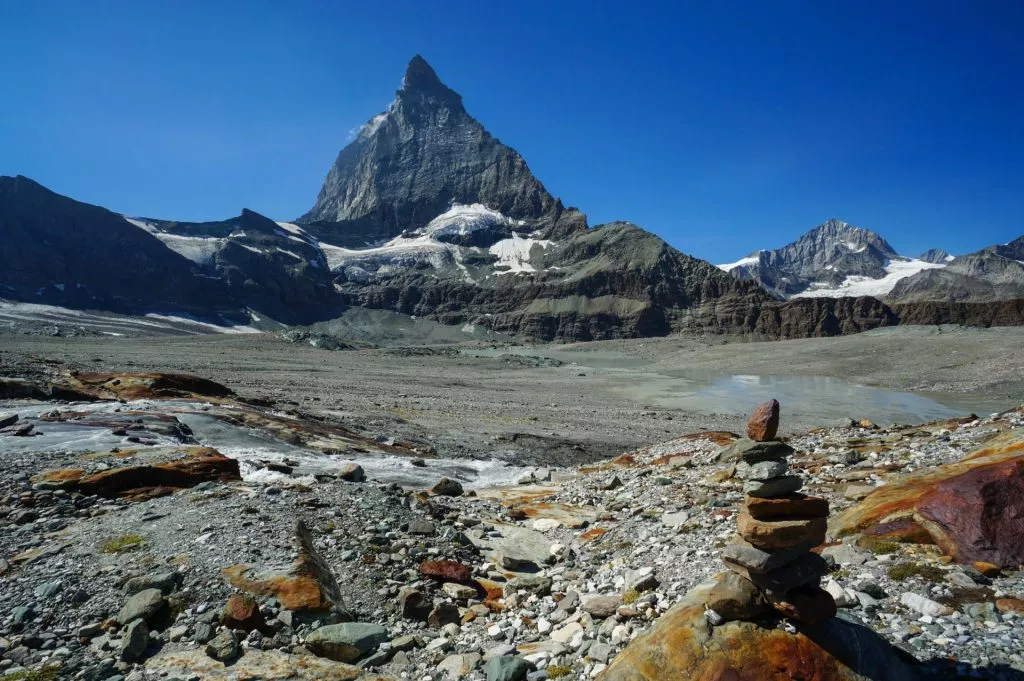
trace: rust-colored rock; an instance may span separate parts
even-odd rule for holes
[[[1018,615],[1024,615],[1024,600],[1015,598],[1000,598],[995,601],[996,608],[1003,613],[1012,613]]]
[[[231,629],[249,632],[254,630],[263,631],[267,629],[267,624],[257,602],[251,597],[238,594],[234,594],[228,598],[221,615],[221,624]]]
[[[229,582],[237,588],[256,595],[273,595],[283,608],[300,613],[326,613],[333,610],[340,619],[348,619],[348,613],[344,611],[341,599],[340,589],[334,576],[323,557],[316,551],[310,531],[301,519],[295,523],[295,541],[299,556],[288,571],[259,573],[252,565],[235,565],[221,570]]]
[[[714,583],[705,583],[690,592],[683,600],[660,617],[647,632],[633,640],[614,660],[608,669],[599,677],[599,681],[791,681],[798,678],[807,681],[916,681],[916,676],[890,645],[869,629],[838,618],[832,618],[816,626],[799,624],[799,634],[788,634],[782,629],[744,621],[732,621],[716,627],[708,626],[704,614],[704,604]]]
[[[891,481],[836,518],[831,525],[833,534],[840,536],[861,532],[876,535],[900,521],[912,537],[919,537],[916,527],[921,528],[949,555],[959,562],[968,563],[979,560],[1003,567],[1017,566],[1024,562],[1024,501],[1024,434],[1018,430],[1005,433],[992,440],[988,445],[957,462],[923,471]]]
[[[460,563],[454,561],[440,560],[428,560],[422,562],[418,569],[421,576],[434,579],[441,582],[454,582],[466,584],[472,581],[470,568]]]
[[[69,388],[93,395],[99,399],[122,399],[129,400],[140,399],[218,397],[231,397],[234,393],[229,388],[210,380],[187,374],[163,373],[118,373],[96,372],[71,372],[66,381]]]
[[[784,517],[799,518],[811,518],[828,517],[829,505],[828,500],[818,497],[813,497],[798,493],[793,493],[782,497],[766,498],[747,496],[745,500],[745,507],[750,516],[758,520],[771,520]]]
[[[759,405],[750,417],[747,424],[747,435],[749,439],[758,442],[773,440],[776,436],[779,425],[779,402],[773,399]]]
[[[1001,568],[996,565],[982,561],[974,561],[972,564],[974,568],[978,570],[982,574],[987,577],[998,577],[1001,573]]]
[[[802,623],[814,626],[822,624],[836,616],[837,612],[837,606],[832,596],[825,590],[815,586],[797,588],[776,599],[769,597],[774,608],[782,615]]]
[[[163,463],[111,469],[87,476],[81,469],[68,469],[43,473],[35,479],[61,483],[65,489],[106,498],[124,498],[135,500],[168,495],[178,490],[190,488],[204,482],[241,482],[238,461],[224,456],[214,449],[206,447],[184,447],[174,450],[175,454],[186,454],[187,458]]]
[[[827,518],[793,519],[779,518],[771,521],[757,520],[744,509],[737,517],[737,530],[740,537],[755,547],[767,551],[784,549],[810,542],[816,545],[822,543],[826,537]]]

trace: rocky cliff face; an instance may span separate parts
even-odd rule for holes
[[[27,177],[0,177],[0,233],[4,239],[0,253],[0,297],[26,302],[131,312],[161,309],[183,312],[224,313],[235,311],[231,297],[221,283],[197,276],[197,267],[193,262],[168,249],[156,238],[140,230],[115,213],[56,194]]]
[[[443,84],[426,61],[417,55],[410,63],[394,102],[362,127],[356,139],[340,152],[311,210],[297,220],[301,223],[336,223],[336,228],[319,232],[329,242],[328,231],[344,231],[359,220],[358,228],[386,238],[395,237],[404,230],[421,228],[454,204],[482,204],[515,220],[528,221],[533,228],[552,231],[566,210],[531,173],[521,155],[495,138],[464,110],[461,96]],[[568,227],[580,227],[579,220],[569,220]]]
[[[239,216],[223,221],[194,223],[147,219],[129,219],[132,223],[158,238],[169,248],[192,260],[204,275],[218,279],[238,303],[274,320],[286,324],[302,324],[328,319],[339,315],[343,308],[335,291],[325,255],[318,241],[303,230],[288,223],[278,223],[245,208]]]

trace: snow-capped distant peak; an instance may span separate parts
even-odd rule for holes
[[[928,269],[940,269],[946,266],[940,263],[930,263],[923,260],[902,258],[890,260],[885,268],[887,275],[877,279],[864,276],[848,276],[837,286],[832,287],[821,284],[814,284],[805,291],[794,294],[792,298],[827,297],[851,297],[868,296],[881,297],[890,293],[898,281]]]

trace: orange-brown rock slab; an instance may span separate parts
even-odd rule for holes
[[[296,612],[307,612],[320,613],[332,610],[343,616],[340,589],[334,576],[326,562],[315,549],[311,534],[302,520],[297,520],[295,528],[295,541],[299,556],[288,570],[261,572],[254,566],[240,564],[224,568],[222,572],[226,579],[237,588],[256,595],[273,595],[283,608]]]
[[[810,542],[816,545],[822,543],[826,537],[827,518],[793,519],[779,518],[768,521],[755,519],[744,509],[737,517],[737,531],[740,537],[757,548],[768,551],[783,549]]]
[[[827,500],[819,497],[808,496],[800,493],[794,493],[788,495],[772,498],[765,498],[746,496],[744,506],[751,517],[760,520],[770,520],[785,517],[816,518],[829,516],[829,504]]]
[[[116,468],[89,475],[78,469],[51,471],[40,474],[36,480],[58,482],[66,489],[106,498],[118,498],[140,499],[170,494],[177,490],[193,487],[203,482],[237,482],[241,480],[238,461],[224,456],[214,449],[206,447],[183,447],[172,450],[175,455],[186,454],[186,458],[164,463]]]
[[[600,677],[600,681],[788,681],[798,679],[805,681],[916,681],[916,676],[885,641],[866,628],[835,618],[815,627],[801,625],[799,634],[789,634],[779,628],[743,621],[728,622],[719,627],[709,627],[704,616],[704,602],[713,582],[700,585],[660,618],[648,631],[631,642]]]
[[[908,521],[921,528],[949,555],[964,564],[979,560],[1002,566],[1016,566],[1024,562],[1024,500],[1024,433],[1019,430],[1005,432],[960,461],[915,473],[889,482],[834,519],[830,524],[832,535],[841,536],[859,532],[870,533],[876,528],[901,521]]]
[[[205,681],[239,681],[243,680],[278,681],[394,681],[394,677],[379,676],[354,666],[329,660],[312,655],[292,655],[277,650],[263,651],[256,648],[248,648],[242,656],[227,666],[209,657],[201,650],[165,650],[146,661],[147,671],[172,678],[196,678]]]

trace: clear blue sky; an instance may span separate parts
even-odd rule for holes
[[[714,1],[686,3],[518,2],[130,2],[0,2],[0,174],[25,174],[64,194],[129,214],[182,219],[219,219],[248,207],[281,220],[293,218],[310,208],[325,174],[349,132],[388,105],[411,55],[420,52],[492,133],[519,150],[551,192],[588,213],[592,224],[627,218],[657,233],[684,251],[716,262],[733,260],[757,248],[782,245],[829,216],[882,232],[902,252],[913,256],[931,245],[962,253],[1024,234],[1024,4],[1016,0],[899,0],[858,2]]]

